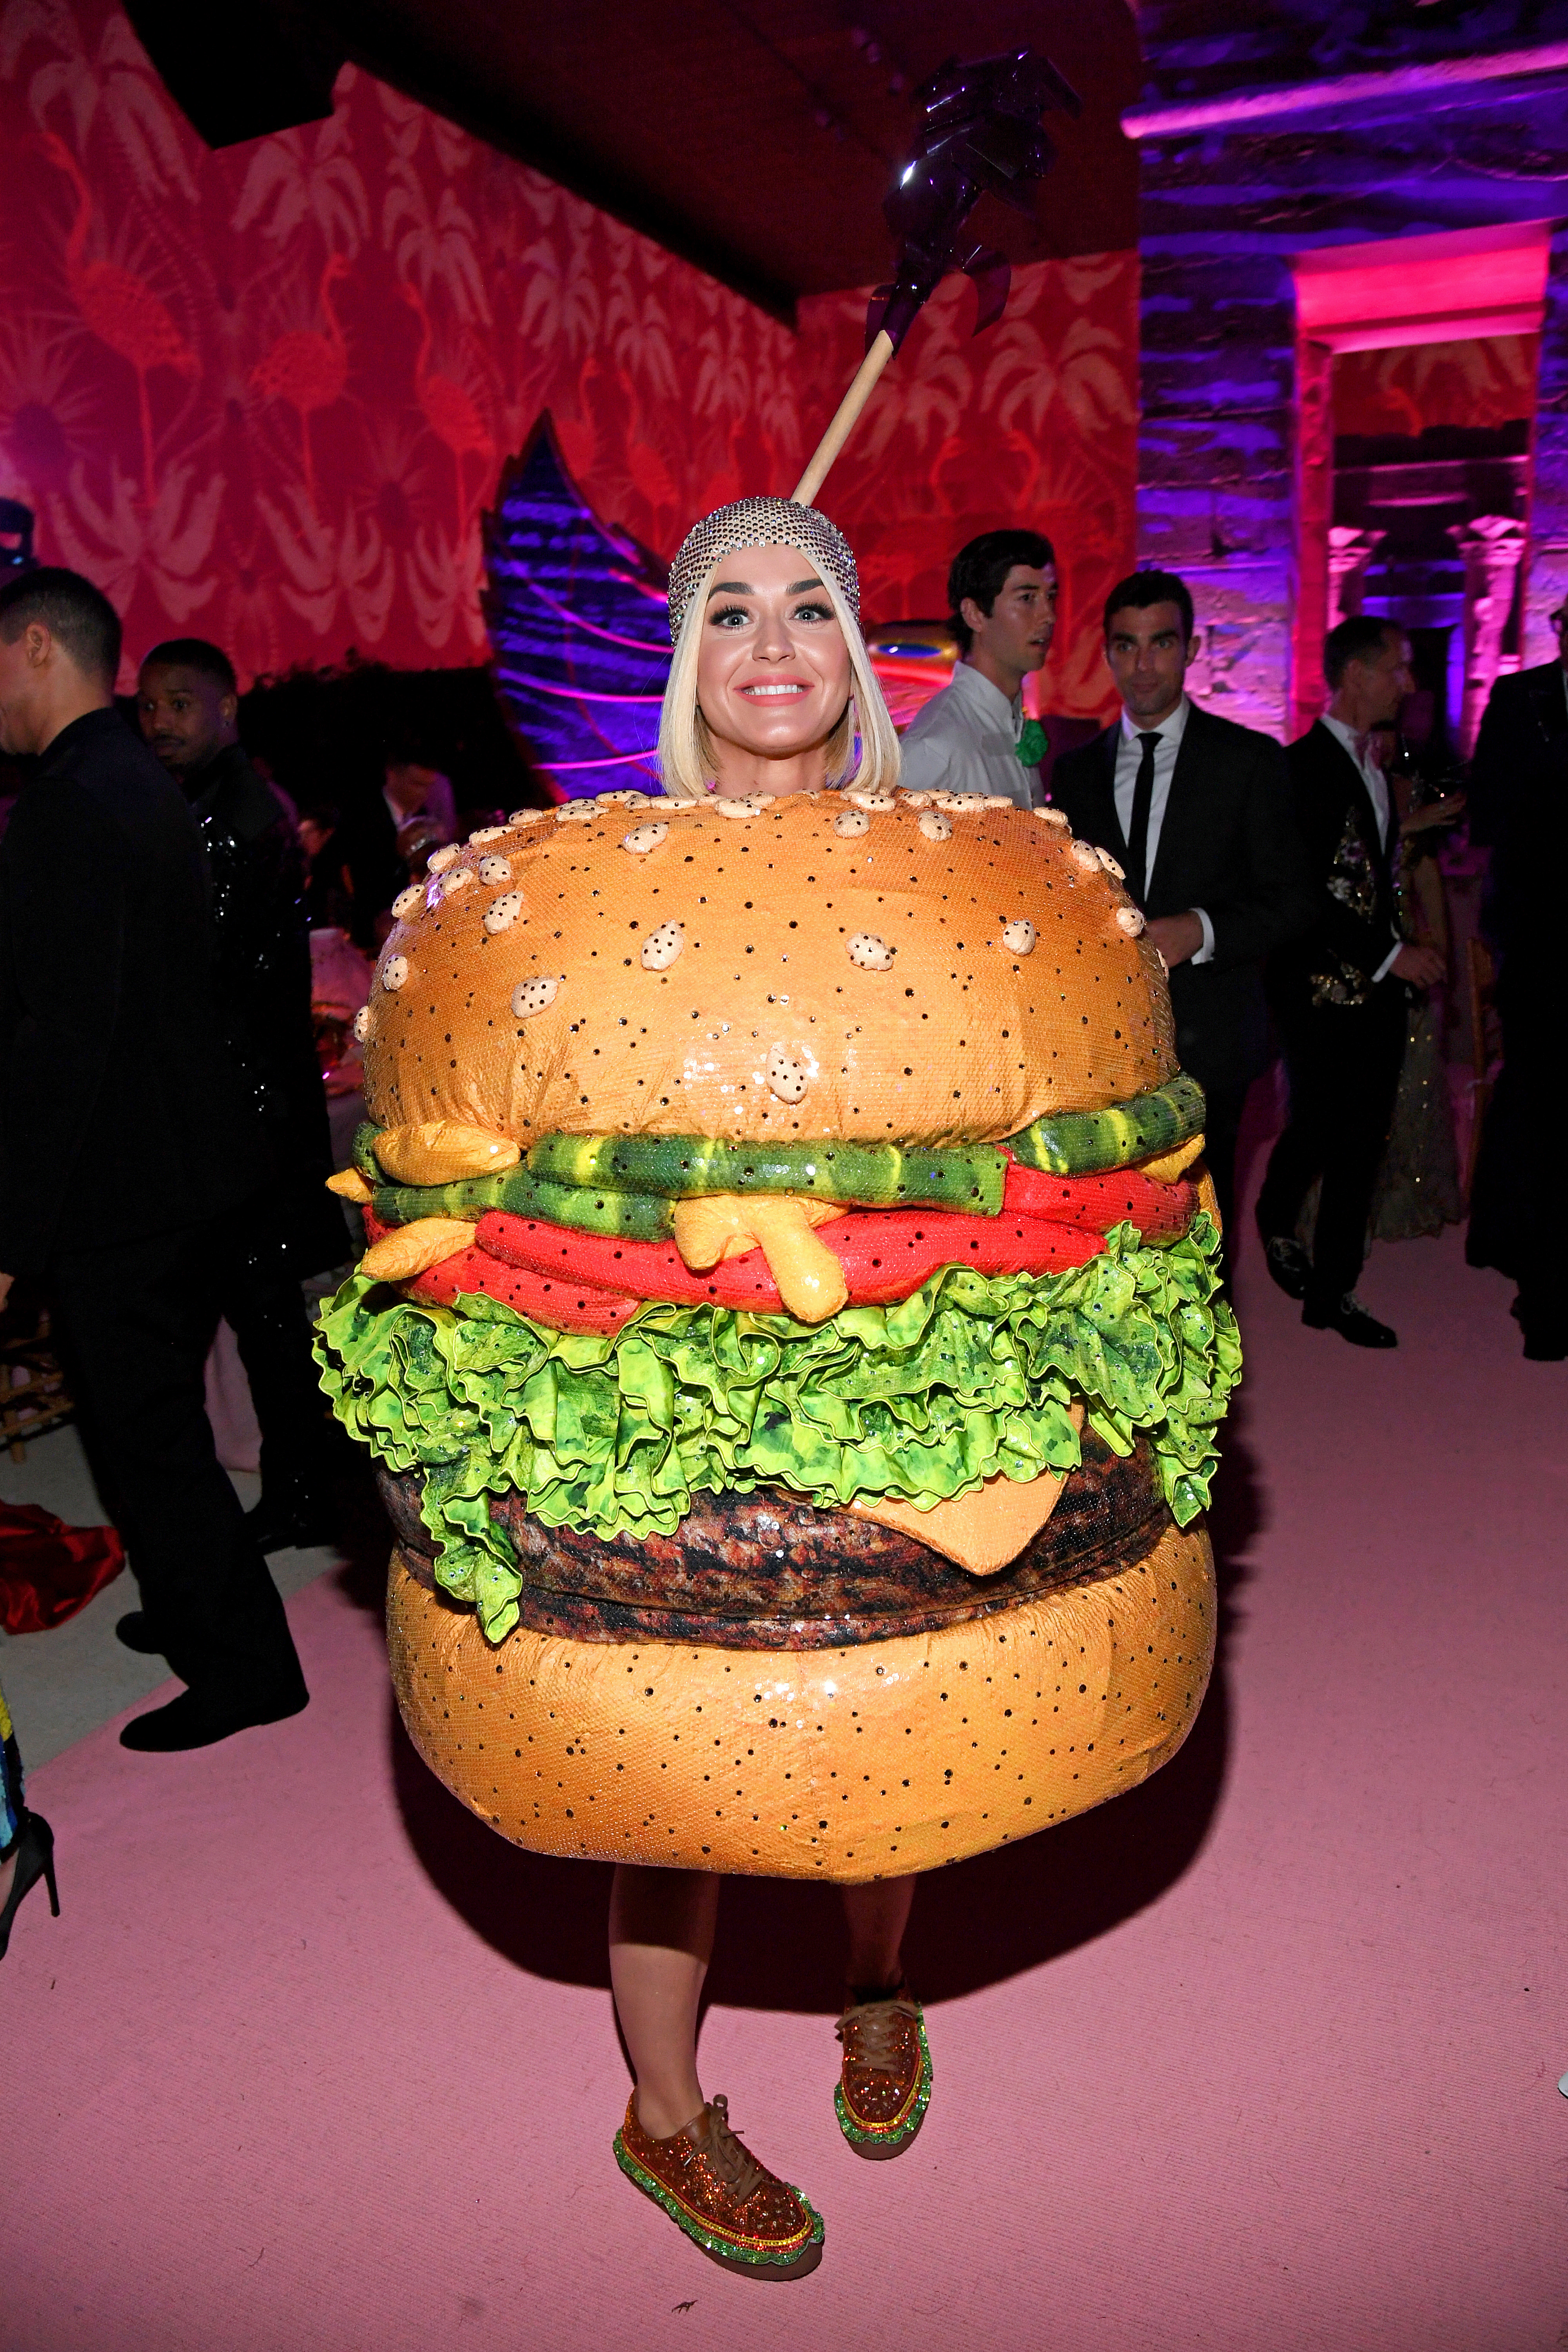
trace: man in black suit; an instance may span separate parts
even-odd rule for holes
[[[1559,1361],[1568,1356],[1568,1269],[1561,1242],[1564,1171],[1568,1164],[1568,1094],[1564,1090],[1559,938],[1564,876],[1568,869],[1568,606],[1552,614],[1560,658],[1497,680],[1489,700],[1476,751],[1469,799],[1471,840],[1492,847],[1492,862],[1482,922],[1498,955],[1497,1003],[1503,1033],[1504,1065],[1487,1114],[1474,1183],[1467,1255],[1471,1265],[1496,1266],[1517,1282],[1515,1314],[1531,1360]]]
[[[182,791],[197,821],[211,878],[218,1008],[226,1044],[244,1078],[275,1171],[265,1206],[234,1233],[220,1301],[247,1372],[261,1438],[261,1497],[247,1522],[263,1552],[331,1540],[331,1422],[314,1365],[300,1280],[346,1261],[351,1248],[340,1204],[325,1189],[332,1166],[326,1100],[314,1042],[302,856],[293,828],[238,742],[237,677],[221,649],[197,638],[159,644],[144,659],[139,677],[138,709],[143,737]],[[132,1625],[121,1636],[136,1647],[142,1629]]]
[[[1289,1079],[1290,1118],[1272,1153],[1257,1210],[1269,1272],[1288,1296],[1303,1299],[1303,1324],[1334,1330],[1354,1345],[1392,1349],[1397,1335],[1362,1307],[1353,1292],[1363,1265],[1372,1197],[1390,1127],[1405,1044],[1409,990],[1430,986],[1444,976],[1444,961],[1436,949],[1404,942],[1398,930],[1393,855],[1399,827],[1385,778],[1369,749],[1372,730],[1391,725],[1414,686],[1408,637],[1397,624],[1363,614],[1340,622],[1324,641],[1324,669],[1331,698],[1325,716],[1288,750],[1287,760],[1314,892],[1314,920],[1304,937],[1273,958],[1270,979]],[[1321,1181],[1311,1251],[1295,1240],[1297,1223],[1311,1184]]]
[[[1113,588],[1104,612],[1105,656],[1122,698],[1121,716],[1098,740],[1058,760],[1050,793],[1079,835],[1112,853],[1126,870],[1128,889],[1148,919],[1148,935],[1167,963],[1179,1059],[1206,1091],[1206,1153],[1231,1253],[1237,1139],[1247,1087],[1269,1057],[1263,959],[1309,920],[1310,906],[1281,751],[1270,738],[1201,709],[1184,693],[1185,668],[1197,651],[1191,593],[1177,575],[1149,569]]]
[[[270,1174],[218,1021],[205,871],[195,823],[182,795],[111,706],[121,635],[112,606],[90,583],[69,572],[42,567],[0,587],[0,749],[37,759],[0,846],[0,1306],[17,1275],[42,1279],[103,1498],[125,1538],[149,1622],[186,1691],[124,1728],[121,1744],[149,1752],[194,1748],[299,1711],[308,1696],[281,1603],[216,1454],[205,1410],[204,1366],[218,1318],[217,1285],[228,1233],[247,1213]]]

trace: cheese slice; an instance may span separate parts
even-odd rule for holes
[[[1017,1483],[999,1474],[973,1493],[940,1503],[928,1512],[894,1498],[860,1497],[847,1507],[851,1511],[908,1534],[976,1577],[994,1574],[1016,1559],[1047,1524],[1069,1474],[1047,1472],[1029,1483]],[[1070,1410],[1075,1427],[1082,1429],[1083,1407],[1076,1403]]]
[[[487,1129],[447,1118],[387,1129],[377,1137],[374,1154],[384,1172],[395,1182],[413,1186],[431,1186],[502,1171],[521,1161],[521,1148],[513,1139]]]

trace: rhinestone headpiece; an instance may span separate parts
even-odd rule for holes
[[[854,555],[839,530],[818,509],[780,498],[758,497],[739,500],[718,509],[691,528],[671,567],[668,593],[670,642],[676,642],[690,600],[708,572],[722,556],[748,546],[793,546],[810,556],[834,582],[858,622],[859,617],[859,588]]]

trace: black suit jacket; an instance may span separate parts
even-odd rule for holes
[[[1321,719],[1286,752],[1298,826],[1306,852],[1314,909],[1309,929],[1274,957],[1269,973],[1283,1014],[1314,1009],[1354,1010],[1371,1001],[1375,974],[1398,940],[1396,889],[1393,854],[1398,836],[1394,820],[1386,847],[1381,838],[1376,814],[1356,761]]]
[[[1540,949],[1542,963],[1556,958],[1564,856],[1568,855],[1568,688],[1563,663],[1554,661],[1496,680],[1489,699],[1474,756],[1468,799],[1470,838],[1493,849],[1485,927],[1507,953]]]
[[[213,974],[207,882],[195,821],[177,787],[113,709],[79,718],[57,737],[17,801],[0,849],[0,1268],[16,1275],[41,1275],[57,1254],[124,1243],[209,1218],[244,1201],[268,1174],[219,1024]]]
[[[1215,953],[1205,965],[1181,964],[1172,971],[1170,988],[1181,1065],[1207,1087],[1237,1087],[1256,1075],[1268,1062],[1268,1024],[1263,977],[1265,959],[1310,919],[1304,866],[1294,824],[1283,755],[1274,740],[1193,705],[1189,710],[1170,787],[1143,911],[1154,919],[1202,907],[1214,925]],[[1091,743],[1059,759],[1051,775],[1051,800],[1066,813],[1076,834],[1126,862],[1129,852],[1113,801],[1120,719]]]
[[[279,802],[237,743],[183,782],[200,831],[211,881],[218,1007],[226,1042],[245,1080],[252,1111],[265,1131],[276,1178],[274,1195],[279,1230],[294,1255],[294,1271],[303,1275],[337,1265],[351,1254],[342,1210],[325,1187],[331,1167],[328,1111],[312,1027],[310,946],[305,916],[303,860],[297,838]]]

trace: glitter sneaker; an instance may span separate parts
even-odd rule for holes
[[[901,2153],[918,2133],[930,2101],[933,2074],[921,2010],[902,1984],[886,1997],[847,2005],[835,2030],[842,2046],[841,2074],[834,2098],[840,2128],[855,2153],[870,2159],[888,2159]]]
[[[726,2097],[717,2095],[695,2118],[668,2138],[654,2139],[639,2126],[635,2092],[613,2147],[619,2168],[710,2257],[725,2267],[761,2280],[795,2278],[813,2271],[820,2262],[824,2234],[823,2221],[798,2190],[779,2179],[747,2151],[730,2127]]]

